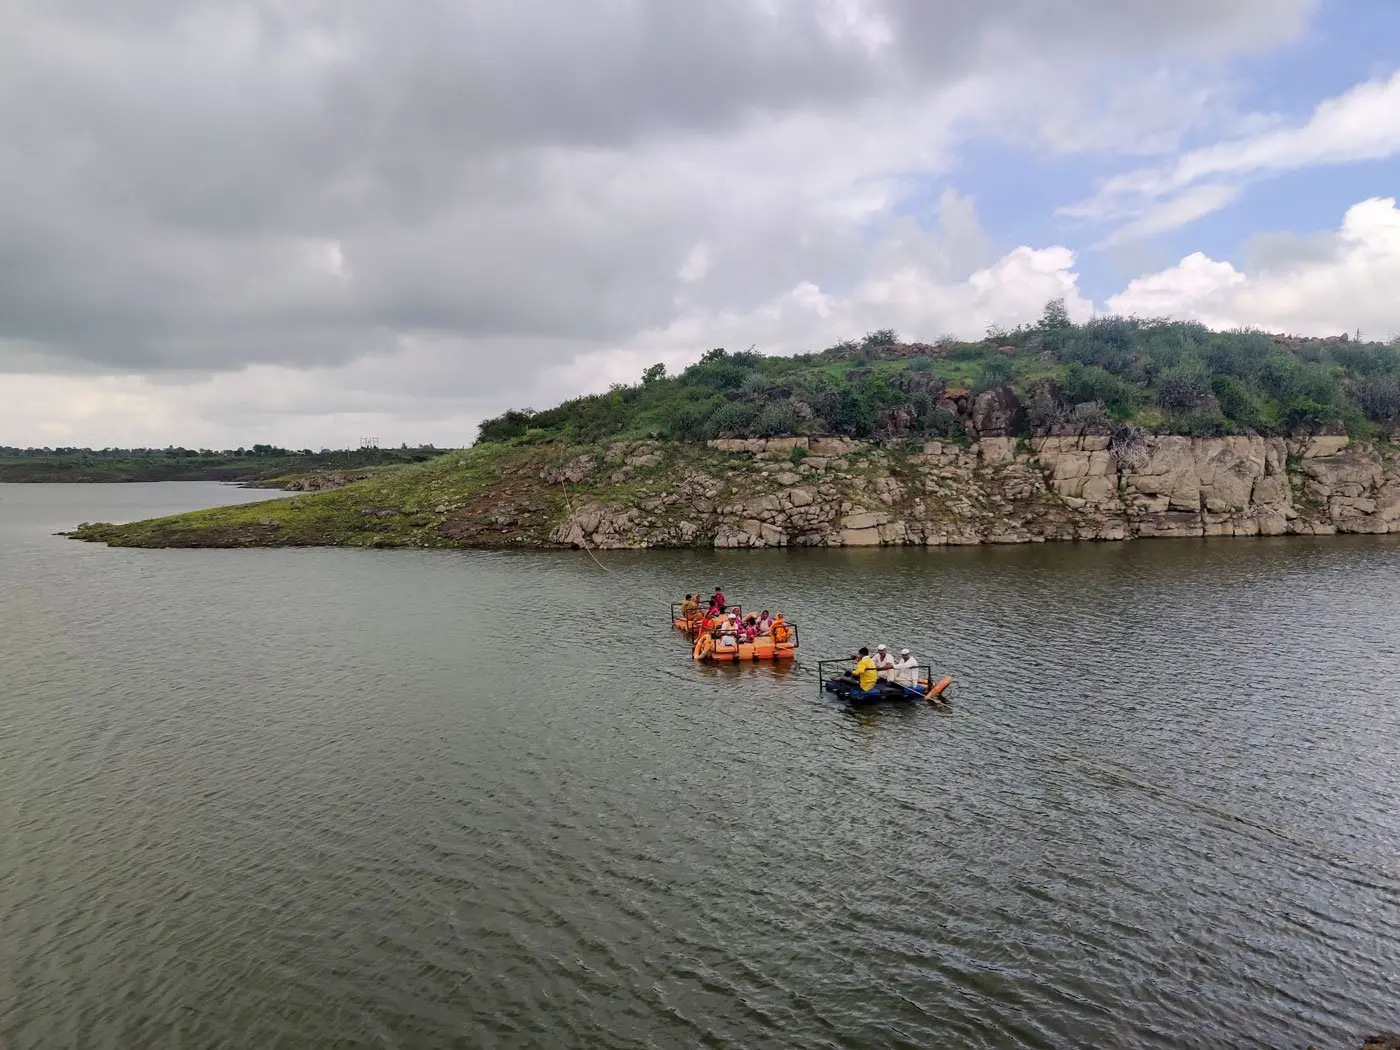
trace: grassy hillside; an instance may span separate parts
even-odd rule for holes
[[[1355,438],[1375,438],[1400,426],[1400,348],[1395,343],[1355,342],[1345,337],[1303,339],[1250,331],[1215,332],[1195,323],[1110,317],[1075,326],[1068,320],[1061,302],[1051,302],[1040,322],[973,342],[903,343],[887,329],[814,353],[782,358],[714,350],[676,377],[668,377],[660,364],[647,370],[638,384],[571,400],[546,411],[514,410],[480,424],[480,442],[592,441],[654,437],[677,440],[828,433],[860,438],[961,437],[964,430],[946,393],[962,388],[973,392],[1009,384],[1027,407],[1026,430],[1046,427],[1070,419],[1091,423],[1130,422],[1155,432],[1207,436],[1255,432],[1266,436],[1344,428]]]
[[[512,546],[543,543],[566,498],[563,489],[542,482],[541,475],[560,459],[558,448],[489,444],[441,455],[425,463],[375,474],[342,488],[252,504],[221,507],[126,525],[84,524],[73,533],[77,538],[137,547],[344,546],[378,547],[427,546]],[[591,490],[584,486],[574,488],[575,499],[586,497]]]
[[[166,449],[0,448],[0,482],[84,482],[218,481],[275,484],[289,476],[332,471],[383,469],[424,462],[442,454],[438,449],[422,448],[295,451],[260,445],[251,449],[215,450]]]

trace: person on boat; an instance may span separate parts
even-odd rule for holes
[[[727,646],[733,646],[737,644],[739,626],[737,618],[732,613],[724,618],[720,631],[720,644]]]
[[[901,650],[899,661],[895,665],[895,669],[890,676],[890,680],[896,684],[912,689],[918,687],[918,662],[907,647]]]
[[[693,620],[698,617],[700,612],[700,607],[698,602],[692,594],[686,594],[685,598],[681,605],[681,617],[687,621]]]
[[[767,636],[771,634],[773,623],[773,618],[769,611],[765,609],[758,618],[756,626],[758,636]]]
[[[868,647],[861,647],[858,651],[859,658],[852,671],[852,676],[856,679],[860,689],[866,693],[874,689],[879,677],[875,661],[870,658]]]
[[[716,585],[712,599],[713,605],[722,609],[727,605],[726,600],[721,588]]]
[[[757,625],[757,617],[753,614],[749,614],[745,619],[741,629],[742,640],[746,642],[752,643],[758,634]]]
[[[877,669],[879,679],[891,680],[891,676],[896,666],[896,662],[894,658],[889,652],[886,645],[880,644],[877,649],[874,661]]]
[[[791,631],[786,622],[783,613],[779,612],[773,618],[771,629],[771,634],[775,644],[781,645],[787,643],[791,638]]]

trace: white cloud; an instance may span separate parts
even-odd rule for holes
[[[1093,199],[1059,209],[1062,215],[1096,221],[1130,219],[1112,232],[1104,243],[1120,244],[1177,228],[1227,205],[1238,197],[1242,181],[1307,167],[1383,158],[1400,154],[1400,75],[1399,71],[1389,77],[1369,80],[1319,104],[1306,121],[1290,126],[1278,118],[1258,119],[1262,127],[1252,134],[1189,151],[1167,167],[1138,169],[1106,179]]]
[[[1240,195],[1240,188],[1232,186],[1208,184],[1191,188],[1168,200],[1153,204],[1140,216],[1113,231],[1100,243],[1100,247],[1110,247],[1135,241],[1177,228],[1217,210],[1234,201]]]
[[[1050,295],[1075,296],[1071,257],[1061,249],[993,247],[966,199],[945,191],[933,232],[905,215],[958,169],[960,142],[993,133],[1028,146],[1103,155],[1169,149],[1209,100],[1218,60],[1271,47],[1302,29],[1315,0],[1164,3],[1159,0],[984,0],[684,0],[479,3],[419,0],[410,19],[388,0],[304,4],[243,0],[223,4],[68,2],[0,4],[0,394],[7,406],[0,441],[21,442],[62,430],[74,441],[324,444],[371,431],[405,440],[463,441],[475,419],[515,404],[544,405],[662,358],[677,364],[712,346],[805,349],[881,326],[929,337],[1033,317]]]
[[[1400,71],[1386,79],[1363,82],[1340,96],[1321,102],[1307,122],[1295,128],[1278,128],[1254,136],[1193,151],[1180,158],[1170,178],[1173,186],[1182,186],[1201,179],[1224,175],[1287,170],[1322,164],[1350,162],[1392,156],[1400,151]]]
[[[1299,334],[1329,335],[1361,329],[1368,338],[1388,338],[1400,331],[1400,300],[1394,293],[1400,285],[1400,211],[1392,199],[1369,199],[1348,208],[1340,229],[1330,240],[1330,250],[1320,250],[1316,237],[1308,239],[1307,251],[1292,252],[1280,239],[1275,242],[1277,264],[1259,257],[1254,273],[1242,273],[1228,262],[1214,261],[1199,252],[1187,257],[1174,267],[1133,280],[1124,291],[1108,299],[1107,307],[1116,313],[1196,319],[1216,329],[1249,326]]]

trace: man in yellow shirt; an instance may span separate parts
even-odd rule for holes
[[[852,671],[853,676],[858,679],[859,687],[862,691],[868,692],[874,688],[878,678],[878,671],[874,660],[870,657],[868,648],[862,646],[858,651],[859,659]]]

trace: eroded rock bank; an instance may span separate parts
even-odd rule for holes
[[[571,503],[565,517],[549,533],[550,544],[607,548],[698,546],[720,547],[932,545],[1176,537],[1400,532],[1400,455],[1395,447],[1350,442],[1344,435],[1299,438],[1154,436],[1128,430],[1110,434],[1059,433],[1031,438],[984,436],[968,445],[933,441],[912,449],[829,437],[711,440],[709,462],[609,499],[607,485],[625,486],[664,460],[656,443],[614,444],[602,455],[577,457],[544,481],[591,485],[591,496]]]

